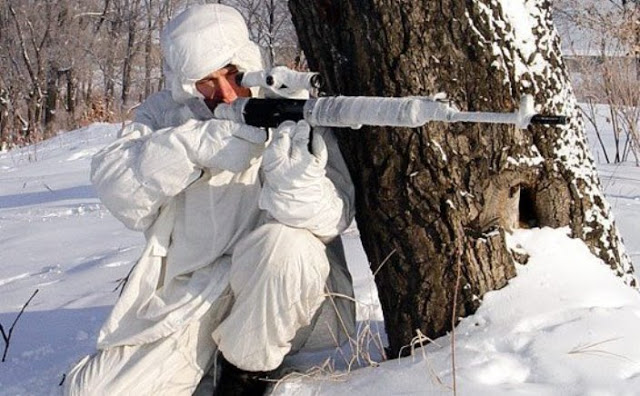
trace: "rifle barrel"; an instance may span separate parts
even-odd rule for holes
[[[524,129],[530,124],[565,125],[568,119],[564,116],[534,114],[532,104],[528,104],[523,100],[519,111],[509,113],[460,111],[443,102],[424,97],[357,97],[337,96],[316,98],[306,100],[279,98],[260,99],[250,98],[239,98],[230,105],[220,104],[215,109],[216,118],[226,119],[261,127],[275,127],[287,120],[298,121],[303,119],[313,126],[340,127],[358,128],[363,125],[405,127],[415,128],[434,121],[503,124],[511,124]]]
[[[536,114],[530,119],[530,124],[537,124],[558,125],[562,125],[567,124],[568,120],[567,116],[555,115],[548,115]]]

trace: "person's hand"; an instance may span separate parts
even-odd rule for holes
[[[295,122],[287,121],[280,125],[274,135],[274,139],[265,151],[262,161],[262,168],[264,172],[264,182],[259,201],[259,207],[280,223],[293,227],[307,229],[319,237],[328,240],[336,236],[339,231],[337,227],[341,220],[344,204],[333,183],[325,174],[328,155],[328,150],[321,133],[314,133],[311,139],[311,152],[309,151],[310,127],[306,121]]]
[[[293,193],[295,189],[299,193],[314,187],[324,178],[327,159],[327,148],[325,142],[319,134],[313,134],[311,147],[312,152],[308,151],[311,126],[305,121],[296,122],[286,121],[279,126],[270,145],[265,151],[262,162],[262,167],[265,173],[266,182],[269,188],[283,193],[288,192]]]
[[[266,132],[262,129],[230,121],[213,119],[205,122],[204,131],[198,150],[196,162],[203,167],[230,171],[236,173],[245,170],[258,159],[263,152],[265,147]]]

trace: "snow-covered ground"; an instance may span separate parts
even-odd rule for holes
[[[0,363],[0,395],[31,395],[51,393],[70,364],[95,348],[95,340],[98,329],[119,294],[112,292],[141,251],[143,236],[124,228],[99,202],[89,180],[90,157],[115,136],[118,125],[96,124],[87,128],[67,133],[35,146],[0,154],[0,323],[7,331],[22,306],[35,290],[40,290],[17,323],[11,339],[5,362]]]
[[[0,154],[0,322],[7,332],[22,307],[35,290],[39,290],[14,328],[5,362],[0,363],[0,395],[36,395],[57,394],[64,373],[71,363],[94,350],[97,331],[118,295],[114,290],[141,251],[143,235],[126,229],[106,211],[97,198],[88,179],[90,156],[114,138],[118,125],[95,124],[90,127],[67,133],[36,146]],[[458,395],[640,395],[640,295],[620,282],[580,241],[569,239],[564,229],[519,230],[511,238],[512,245],[520,245],[532,256],[526,266],[518,266],[518,275],[505,289],[487,294],[478,313],[461,321],[455,333],[456,386]],[[353,369],[346,375],[336,369],[312,376],[292,376],[277,386],[274,395],[401,395],[452,394],[451,337],[443,337],[421,349],[418,341],[411,357],[384,362],[376,367],[361,359],[364,368]],[[599,165],[602,181],[634,262],[640,266],[640,169],[630,165]],[[382,318],[367,262],[356,236],[344,237],[348,256],[355,279],[361,328],[380,329]],[[379,355],[377,339],[370,341],[373,356]],[[4,351],[4,342],[0,341],[0,353]]]

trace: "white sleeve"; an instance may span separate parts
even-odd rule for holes
[[[134,122],[124,127],[119,139],[95,155],[92,162],[91,179],[99,196],[107,208],[128,227],[137,230],[144,230],[152,224],[161,206],[168,202],[170,198],[180,193],[199,177],[205,168],[219,171],[242,172],[258,159],[264,149],[265,131],[250,126],[229,121],[212,119],[207,121],[190,120],[180,126],[167,128],[154,131],[146,124]]]
[[[141,123],[134,122],[124,127],[120,134],[120,138],[94,156],[91,168],[91,180],[101,200],[111,213],[128,227],[137,230],[144,230],[152,224],[161,206],[183,190],[200,176],[201,171],[189,157],[189,147],[194,145],[188,138],[189,133],[196,135],[197,122],[193,121],[176,128],[168,128],[154,132],[147,126]]]

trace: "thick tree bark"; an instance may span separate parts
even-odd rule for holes
[[[382,266],[377,279],[392,354],[411,341],[417,329],[434,338],[451,329],[452,319],[474,312],[486,292],[503,287],[515,273],[514,261],[506,245],[505,231],[520,226],[570,226],[574,235],[585,239],[596,253],[631,282],[632,269],[610,220],[610,211],[599,190],[597,178],[558,50],[558,40],[550,21],[547,1],[527,1],[528,9],[537,12],[528,17],[531,53],[521,49],[522,26],[515,26],[497,0],[445,0],[418,2],[390,0],[289,0],[294,22],[311,68],[324,74],[332,94],[389,96],[432,95],[444,91],[459,108],[472,111],[513,111],[523,93],[533,93],[544,111],[572,115],[571,126],[560,128],[541,127],[522,132],[511,126],[432,123],[419,129],[375,128],[340,132],[339,140],[357,189],[357,217],[363,243],[374,271]],[[454,294],[461,293],[455,308]]]

